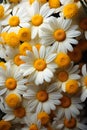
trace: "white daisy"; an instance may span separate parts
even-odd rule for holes
[[[87,96],[87,70],[86,65],[85,63],[82,67],[82,78],[81,82],[82,84],[82,88],[81,101],[84,102],[86,100]]]
[[[73,117],[69,120],[66,118],[60,120],[57,118],[55,119],[54,124],[56,126],[56,130],[86,130],[87,128],[87,126],[84,122],[80,121],[81,120]]]
[[[26,56],[22,56],[20,57],[25,63],[21,65],[20,66],[21,71],[25,74],[22,75],[26,76],[30,76],[29,79],[30,80],[34,81],[36,85],[44,83],[44,81],[49,82],[50,82],[53,76],[53,74],[55,70],[57,67],[57,66],[54,62],[55,56],[56,58],[56,53],[52,53],[49,49],[49,53],[45,46],[41,46],[38,52],[38,49],[34,46],[33,45],[32,50],[33,52],[28,51],[26,52]]]
[[[58,81],[58,86],[59,86],[63,87],[69,79],[73,79],[78,80],[82,77],[79,75],[80,70],[79,69],[79,65],[74,65],[74,62],[71,62],[70,66],[67,68],[59,68],[56,72],[55,76],[56,78],[57,83]]]
[[[22,75],[22,74],[17,66],[13,66],[9,61],[7,64],[6,62],[6,69],[0,68],[0,76],[1,74],[0,79],[0,95],[6,94],[12,91],[14,91],[20,94],[23,94],[24,92],[27,88],[26,83],[27,83],[27,79],[24,79]]]
[[[29,15],[28,16],[30,20],[29,20],[31,24],[32,28],[31,38],[34,39],[39,33],[39,31],[41,27],[44,23],[45,22],[47,22],[47,19],[53,12],[52,8],[51,10],[45,3],[44,5],[40,7],[40,6],[39,2],[36,1],[32,3],[34,4],[31,5],[31,9],[30,7],[28,11]]]
[[[72,44],[76,44],[79,42],[74,38],[80,35],[81,34],[80,31],[77,30],[78,26],[76,25],[71,25],[72,20],[66,19],[62,18],[64,17],[57,18],[51,17],[49,20],[49,24],[46,23],[41,27],[40,38],[42,38],[42,44],[49,45],[54,44],[58,44],[58,48],[57,50],[58,52],[62,51],[63,52],[67,52],[67,50],[72,51],[73,49]]]
[[[57,88],[57,84],[55,83],[50,84],[52,85],[46,86],[47,85],[39,86],[30,86],[26,93],[24,93],[23,97],[27,99],[28,101],[29,106],[28,106],[30,111],[33,111],[37,113],[41,111],[46,111],[44,112],[50,113],[52,109],[53,110],[57,109],[56,108],[56,105],[59,105],[60,103],[59,99],[62,97],[62,94],[59,93]]]
[[[69,120],[72,118],[70,117],[75,117],[76,119],[76,116],[80,115],[80,110],[84,109],[83,108],[83,106],[82,106],[80,98],[77,96],[75,96],[71,97],[65,94],[63,94],[63,97],[59,100],[61,101],[61,105],[59,106],[56,114],[57,118],[59,118],[59,119],[64,117],[64,116]]]
[[[14,6],[12,10],[12,12],[4,21],[4,25],[3,23],[4,29],[3,27],[2,32],[8,32],[6,31],[11,32],[18,32],[18,30],[22,27],[30,28],[29,27],[29,17],[28,17],[26,8],[23,7],[25,6],[23,6],[19,8],[18,6]]]

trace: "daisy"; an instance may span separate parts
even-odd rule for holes
[[[56,77],[55,75],[56,79],[57,83],[58,81],[58,86],[59,86],[63,87],[69,79],[73,79],[78,80],[81,78],[79,74],[80,70],[79,69],[79,65],[74,65],[74,62],[71,62],[70,66],[67,68],[59,68],[56,72]]]
[[[6,130],[10,130],[12,126],[12,123],[7,121],[1,120],[0,121],[0,129]]]
[[[54,122],[55,127],[56,125],[56,130],[78,130],[76,129],[81,130],[86,130],[87,129],[87,125],[86,124],[85,125],[83,121],[82,123],[79,119],[72,117],[69,121],[67,118],[61,119],[63,120],[58,120],[56,117],[56,120]]]
[[[11,32],[18,32],[18,30],[22,27],[23,27],[29,28],[29,22],[28,24],[29,20],[26,9],[23,7],[25,6],[23,6],[19,8],[18,6],[14,6],[12,10],[12,13],[8,15],[9,16],[5,19],[7,20],[4,20],[4,25],[3,23],[4,29],[3,27],[2,32],[8,32],[6,31]]]
[[[86,65],[85,63],[82,67],[82,76],[83,76],[81,81],[82,85],[82,89],[81,100],[83,102],[86,100],[87,96],[87,72]]]
[[[38,50],[34,45],[32,48],[32,53],[31,51],[27,51],[26,54],[26,56],[22,56],[20,57],[25,63],[21,65],[20,66],[21,71],[23,72],[23,76],[30,76],[29,79],[30,80],[34,81],[36,85],[44,83],[44,81],[49,82],[50,82],[53,76],[53,74],[55,70],[57,67],[57,66],[54,62],[55,56],[56,58],[56,53],[52,53],[50,50],[49,52],[47,51],[45,46],[41,46],[39,50],[38,52]]]
[[[22,74],[17,66],[13,65],[9,62],[7,63],[6,64],[6,69],[0,68],[0,75],[1,73],[0,80],[0,95],[6,94],[12,91],[15,91],[16,93],[23,94],[23,92],[27,89],[26,82],[27,84],[27,79],[24,79],[22,75]]]
[[[79,25],[82,30],[83,30],[85,37],[86,40],[87,38],[87,16],[86,18],[82,18],[79,24],[81,25]]]
[[[7,18],[11,12],[13,10],[9,7],[11,7],[10,4],[6,3],[8,4],[5,4],[1,3],[0,6],[0,22],[1,26],[5,24],[4,23]]]
[[[59,106],[56,114],[57,118],[61,118],[62,117],[63,119],[64,115],[68,120],[70,120],[72,116],[76,118],[76,116],[80,115],[80,110],[84,109],[83,108],[83,106],[82,106],[80,98],[76,96],[71,97],[65,94],[62,95],[64,96],[60,99],[61,103],[60,106]]]
[[[22,96],[28,100],[29,107],[28,105],[30,111],[36,111],[36,113],[41,112],[39,111],[44,111],[48,113],[52,112],[51,111],[51,110],[55,110],[56,109],[56,105],[59,105],[60,103],[59,99],[62,97],[62,94],[59,93],[57,88],[57,84],[55,83],[52,84],[48,86],[45,85],[41,86],[30,86],[26,93],[22,94],[24,95]]]
[[[75,38],[81,34],[80,31],[77,30],[77,27],[79,26],[75,25],[71,25],[72,21],[73,20],[65,19],[62,17],[58,18],[52,17],[50,17],[49,22],[49,24],[46,23],[41,27],[40,38],[42,38],[42,44],[49,45],[54,44],[58,44],[58,48],[57,51],[60,52],[67,52],[67,50],[72,51],[73,51],[72,43],[73,44],[75,44],[75,46],[78,42]]]
[[[29,12],[28,16],[30,20],[29,20],[31,24],[32,28],[32,32],[31,37],[33,40],[39,33],[39,31],[42,25],[46,22],[47,22],[47,19],[53,12],[52,8],[51,10],[45,3],[44,5],[40,7],[40,6],[39,2],[36,1],[32,3],[31,8],[28,9],[28,14]]]

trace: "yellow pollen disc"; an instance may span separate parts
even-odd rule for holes
[[[71,61],[69,57],[66,53],[60,52],[55,59],[55,62],[60,68],[67,67],[70,65]]]
[[[61,80],[59,81],[64,82],[68,80],[68,73],[65,71],[60,71],[58,74],[58,80]]]
[[[9,25],[13,27],[15,27],[19,25],[20,21],[19,17],[15,16],[11,16],[13,17],[10,17],[9,21]]]
[[[18,66],[25,63],[24,62],[24,61],[21,60],[20,57],[22,55],[18,54],[14,57],[14,63]]]
[[[6,66],[4,62],[0,62],[0,67],[3,67],[1,68],[6,69]]]
[[[87,76],[85,76],[83,80],[85,86],[87,87]]]
[[[62,98],[61,100],[60,98],[61,103],[61,106],[64,108],[68,108],[71,104],[71,99],[69,97],[64,95]]]
[[[16,80],[13,78],[7,78],[5,82],[5,86],[10,90],[14,90],[16,88],[17,84]]]
[[[11,33],[6,34],[5,40],[6,44],[7,44],[12,47],[16,47],[19,46],[20,42],[19,38],[17,34],[13,32],[9,32]]]
[[[38,52],[41,46],[40,42],[39,44],[38,42],[35,46],[38,50]]]
[[[65,40],[66,36],[66,34],[64,30],[63,29],[59,29],[54,32],[54,36],[55,40],[60,42]]]
[[[29,130],[39,130],[36,124],[31,124],[29,128]]]
[[[46,68],[46,64],[45,60],[41,59],[37,59],[34,63],[34,67],[37,69],[35,70],[42,71]]]
[[[68,56],[70,57],[71,61],[75,61],[73,62],[77,63],[81,60],[82,56],[82,53],[80,49],[76,47],[75,47],[72,52],[68,52]]]
[[[37,14],[33,16],[31,21],[34,26],[38,26],[42,24],[43,22],[43,17],[39,14]]]
[[[11,126],[10,122],[2,120],[0,122],[0,130],[10,130]]]
[[[64,123],[65,127],[70,128],[68,129],[72,129],[76,127],[76,119],[72,117],[70,120],[69,120],[65,118]]]
[[[66,92],[69,94],[76,94],[78,92],[79,86],[77,81],[72,79],[72,80],[67,81],[66,86]]]
[[[1,4],[0,7],[0,19],[4,17],[4,8]]]
[[[60,7],[60,0],[49,0],[49,4],[50,8],[56,8]]]
[[[29,0],[29,3],[31,4],[36,0]]]
[[[87,18],[83,18],[80,22],[80,28],[84,30],[87,30]]]
[[[23,107],[19,107],[15,109],[14,110],[14,115],[19,118],[23,118],[26,114],[25,108]]]
[[[49,115],[45,112],[40,112],[40,114],[39,112],[37,116],[38,120],[40,120],[42,125],[46,125],[49,121]]]
[[[19,0],[9,0],[9,2],[17,4],[16,3],[20,2],[20,0]]]
[[[63,11],[64,17],[68,18],[72,18],[73,16],[77,15],[78,11],[78,6],[74,3],[70,3],[72,4],[68,4],[64,6]]]
[[[31,39],[31,33],[30,29],[26,28],[20,28],[18,34],[20,41],[26,42],[24,41],[30,41]]]
[[[8,33],[7,32],[3,32],[1,33],[1,37],[3,40],[4,45],[6,40],[6,36]]]
[[[13,93],[8,95],[7,95],[5,99],[6,102],[9,107],[14,108],[18,107],[20,105],[21,101],[21,97],[18,95]]]
[[[26,55],[26,50],[32,51],[32,46],[27,42],[23,42],[25,43],[22,43],[19,47],[20,54],[25,55]]]
[[[38,0],[38,2],[43,4],[47,2],[47,0]]]
[[[36,96],[37,98],[40,102],[44,102],[48,100],[48,95],[46,91],[42,90],[43,91],[39,91]]]

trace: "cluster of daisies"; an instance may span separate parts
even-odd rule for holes
[[[0,109],[4,114],[0,122],[0,130],[63,130],[87,130],[87,117],[82,118],[82,115],[84,115],[84,103],[87,97],[87,70],[86,63],[82,62],[83,53],[87,50],[87,15],[84,10],[83,5],[80,0],[4,0],[0,5],[0,59],[1,57],[0,64]],[[85,1],[84,5],[85,7],[86,3]]]

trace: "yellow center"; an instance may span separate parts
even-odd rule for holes
[[[56,8],[60,7],[60,0],[49,0],[49,4],[50,8]]]
[[[20,41],[26,42],[24,41],[30,41],[31,39],[31,33],[30,29],[26,28],[20,28],[18,34]]]
[[[0,122],[0,130],[10,130],[11,126],[10,122],[2,120]]]
[[[29,0],[29,3],[31,4],[36,0]]]
[[[72,117],[70,120],[69,120],[65,118],[64,123],[65,127],[70,128],[68,129],[72,129],[76,127],[76,119]]]
[[[61,80],[59,81],[64,82],[68,80],[68,73],[65,71],[60,71],[58,74],[58,80]]]
[[[19,46],[20,42],[19,38],[17,34],[13,32],[9,32],[11,33],[6,34],[5,40],[6,44],[7,44],[12,47],[16,47]]]
[[[43,4],[47,2],[47,0],[38,0],[38,2]]]
[[[85,86],[87,87],[87,76],[85,76],[83,80]]]
[[[25,55],[26,55],[26,50],[32,51],[32,46],[27,42],[23,42],[25,43],[22,43],[19,47],[20,54]]]
[[[36,124],[31,124],[29,128],[29,130],[38,130],[38,128]]]
[[[20,0],[19,0],[9,0],[9,2],[17,4],[16,3],[20,2]]]
[[[67,81],[66,86],[66,92],[69,94],[74,94],[78,92],[79,86],[77,81],[72,79],[72,80]]]
[[[23,118],[26,114],[25,108],[23,107],[19,107],[15,109],[14,110],[14,115],[19,118]]]
[[[15,27],[19,25],[20,21],[19,17],[15,16],[11,16],[13,17],[10,17],[9,21],[9,25],[13,27]]]
[[[40,114],[39,112],[37,116],[38,120],[40,120],[42,125],[46,125],[49,121],[49,115],[45,112],[40,112]]]
[[[54,36],[55,40],[60,42],[65,40],[66,36],[66,34],[64,30],[63,29],[59,29],[54,32]]]
[[[34,26],[38,26],[42,24],[43,22],[43,17],[39,14],[37,14],[33,16],[31,21]]]
[[[35,70],[42,71],[46,68],[46,63],[44,59],[37,59],[34,63],[34,67],[37,69]]]
[[[60,68],[66,67],[70,65],[71,61],[69,57],[66,53],[60,52],[55,59],[55,63],[60,67],[62,67]]]
[[[61,103],[61,106],[64,108],[68,108],[71,104],[71,99],[69,97],[64,95],[62,98],[61,100],[60,98]]]
[[[12,90],[16,88],[17,84],[16,80],[13,78],[7,78],[7,80],[5,82],[6,87],[10,90]]]
[[[18,107],[20,105],[21,101],[21,97],[18,95],[13,93],[8,95],[7,95],[5,99],[6,102],[9,107],[14,108]]]
[[[74,3],[70,3],[72,4],[68,4],[64,6],[63,11],[64,17],[68,18],[72,18],[74,16],[78,13],[78,8],[76,4]]]
[[[18,54],[14,57],[14,63],[18,66],[25,63],[24,62],[24,61],[21,60],[20,57],[22,55]]]
[[[46,91],[42,90],[43,91],[39,91],[36,96],[37,98],[40,102],[44,102],[48,100],[48,95]]]
[[[87,18],[83,18],[80,22],[80,28],[84,30],[87,30]]]
[[[1,33],[1,37],[3,40],[4,45],[6,40],[6,36],[8,33],[7,32],[3,32]]]
[[[4,8],[1,4],[0,6],[0,19],[3,18],[4,14]]]
[[[0,67],[3,67],[1,68],[6,69],[6,66],[4,62],[0,62]]]

